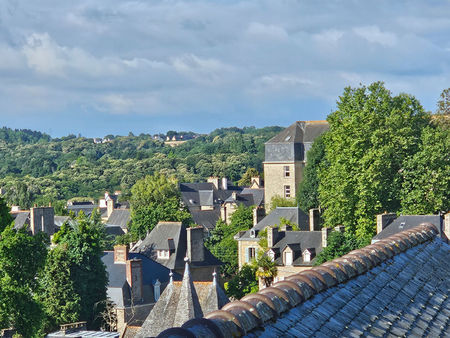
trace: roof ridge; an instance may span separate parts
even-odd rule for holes
[[[241,336],[264,325],[265,322],[273,320],[280,315],[317,294],[339,284],[344,283],[355,277],[364,274],[385,261],[420,244],[433,240],[439,231],[432,223],[424,223],[409,230],[403,231],[360,249],[354,250],[343,256],[321,265],[290,276],[279,282],[254,294],[248,295],[238,301],[231,302],[221,309],[208,314],[200,321],[195,319],[187,322],[181,328],[165,330],[160,336],[169,336],[172,330],[184,330],[186,334],[193,335],[189,328],[201,326],[202,330],[207,330],[211,336],[217,336],[217,329],[224,337],[231,336]]]

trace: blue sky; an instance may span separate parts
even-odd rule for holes
[[[207,132],[222,126],[249,126],[288,125],[297,120],[325,119],[345,86],[356,86],[380,80],[395,94],[405,92],[416,96],[427,110],[434,111],[440,92],[450,86],[450,1],[319,1],[274,0],[270,1],[149,1],[103,0],[55,1],[1,0],[0,6],[0,124],[15,128],[29,128],[60,136],[72,133],[90,137],[116,134],[165,132],[169,130],[187,130]]]

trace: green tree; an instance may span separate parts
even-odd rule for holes
[[[324,137],[327,165],[319,171],[319,199],[326,227],[344,224],[349,235],[355,234],[360,240],[369,241],[375,231],[375,215],[386,210],[397,212],[400,208],[400,191],[402,187],[401,169],[406,158],[417,151],[421,132],[424,126],[428,124],[429,116],[414,97],[404,94],[393,96],[379,81],[367,87],[346,88],[337,103],[337,110],[329,115],[327,119],[331,127]]]
[[[343,233],[339,231],[332,231],[329,235],[327,241],[327,245],[318,255],[316,260],[315,265],[319,265],[327,261],[329,261],[342,256],[353,250],[357,249],[362,245],[357,241],[353,235],[347,233]]]
[[[75,290],[75,285],[74,276],[71,275],[72,264],[68,246],[65,242],[59,245],[49,252],[44,270],[39,279],[40,289],[38,294],[38,298],[41,302],[43,306],[45,314],[45,319],[42,326],[43,333],[54,331],[60,325],[66,323],[75,322],[79,320],[81,311],[81,299]]]
[[[106,300],[106,287],[108,282],[108,278],[105,267],[101,259],[103,254],[105,233],[104,225],[100,223],[94,213],[90,219],[86,217],[83,213],[80,213],[76,221],[70,224],[65,224],[60,231],[59,235],[56,239],[60,252],[53,253],[46,271],[47,273],[53,268],[57,260],[67,259],[68,263],[61,262],[58,268],[58,273],[45,275],[46,279],[43,280],[44,285],[53,285],[59,288],[58,292],[62,295],[66,295],[73,290],[75,295],[64,300],[71,302],[67,304],[68,308],[60,308],[60,316],[53,317],[57,311],[56,306],[48,308],[46,312],[50,314],[50,323],[57,323],[64,318],[71,318],[76,316],[80,320],[87,321],[90,327],[98,327],[99,323],[95,322],[101,309],[96,308],[95,304]],[[65,265],[69,270],[71,283],[63,284],[63,282],[66,278],[67,269],[62,267]],[[79,312],[70,314],[69,311],[78,309],[79,305]],[[48,297],[52,297],[51,293]]]
[[[421,138],[421,143],[418,151],[407,160],[401,171],[403,179],[401,194],[402,212],[406,214],[434,214],[440,211],[447,212],[450,208],[450,158],[448,155],[450,152],[450,134],[448,129],[446,130],[440,125],[429,125],[423,132]]]
[[[16,231],[10,226],[1,233],[0,244],[0,327],[13,327],[17,329],[18,333],[26,337],[30,337],[35,336],[39,329],[43,316],[42,306],[34,297],[37,290],[37,277],[44,265],[47,252],[46,245],[48,242],[48,238],[46,234],[41,232],[32,237],[23,229]]]
[[[267,288],[271,285],[275,277],[277,276],[278,272],[275,262],[261,250],[258,252],[258,256],[253,263],[256,267],[256,277],[261,278]]]
[[[253,226],[252,207],[245,207],[244,205],[240,205],[232,215],[230,224],[228,225],[221,220],[218,221],[215,228],[211,231],[211,235],[205,243],[210,252],[223,262],[225,263],[221,268],[221,273],[227,278],[236,274],[238,267],[238,245],[236,240],[234,240],[234,236],[240,231],[247,230]]]
[[[240,299],[248,294],[257,292],[259,288],[258,285],[258,280],[256,274],[257,266],[245,264],[234,276],[229,282],[225,283],[225,290],[228,296],[233,299]]]
[[[9,211],[9,209],[7,205],[6,204],[4,199],[0,197],[0,233],[7,227],[10,225],[13,220]]]
[[[237,181],[238,186],[247,186],[251,184],[251,179],[254,177],[259,177],[260,175],[258,171],[254,168],[248,168],[247,170],[238,182]]]
[[[310,209],[320,207],[318,190],[319,188],[319,179],[318,175],[321,167],[326,165],[325,158],[325,149],[324,136],[322,135],[315,139],[313,144],[307,155],[307,161],[303,176],[303,180],[299,183],[298,192],[296,197],[298,206],[305,212],[308,213]]]
[[[150,231],[154,228],[159,221],[180,221],[188,224],[191,220],[190,215],[186,208],[182,206],[177,180],[156,172],[153,176],[147,176],[143,179],[139,180],[132,188],[132,194],[130,203],[131,209],[131,216],[132,222],[130,228],[130,232],[137,237],[142,238]]]

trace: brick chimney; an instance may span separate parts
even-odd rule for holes
[[[321,228],[320,223],[320,211],[318,208],[314,208],[309,210],[309,219],[310,231],[320,231]]]
[[[115,246],[114,247],[114,263],[121,263],[125,264],[126,263],[128,259],[129,249],[127,245],[117,245]]]
[[[133,301],[138,302],[143,298],[143,286],[142,263],[142,259],[136,259],[126,260],[126,278],[129,285],[131,289],[132,297]]]
[[[205,255],[204,245],[203,241],[204,235],[203,227],[196,227],[194,228],[187,228],[187,254],[191,262],[195,262],[204,261]]]
[[[30,225],[31,231],[33,235],[40,231],[44,232],[50,236],[54,234],[55,232],[54,211],[54,207],[34,207],[30,209]]]
[[[208,183],[212,183],[217,191],[219,188],[219,178],[217,177],[209,177],[207,180]]]
[[[377,230],[377,234],[379,233],[387,227],[390,223],[396,219],[397,215],[394,213],[389,213],[385,212],[384,214],[380,214],[376,216]]]
[[[321,229],[322,235],[322,246],[323,248],[327,247],[327,242],[329,235],[332,231],[332,228],[327,228],[325,227]]]
[[[267,243],[269,248],[272,248],[278,241],[279,234],[278,232],[278,228],[276,227],[268,227],[267,230]]]

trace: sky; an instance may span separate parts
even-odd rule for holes
[[[315,1],[275,0],[271,1],[201,0],[178,1],[62,0],[0,0],[0,126],[38,130],[57,137],[72,133],[90,137],[147,133],[151,134],[173,130],[206,133],[219,127],[289,125],[298,120],[322,120],[336,108],[336,102],[346,86],[368,85],[375,81],[382,81],[395,95],[402,92],[414,95],[428,111],[434,111],[441,91],[450,86],[450,1],[319,0]]]

